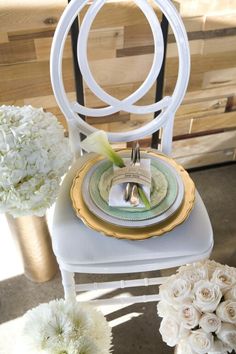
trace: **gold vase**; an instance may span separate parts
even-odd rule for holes
[[[44,282],[50,280],[54,276],[58,269],[56,259],[53,253],[51,239],[45,217],[29,216],[25,216],[14,218],[10,214],[6,214],[7,221],[12,234],[20,250],[24,266],[25,276],[35,282]]]

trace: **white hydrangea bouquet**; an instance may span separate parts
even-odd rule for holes
[[[13,106],[0,106],[0,157],[1,161],[0,166],[0,212],[6,212],[15,216],[30,215],[43,216],[47,208],[51,206],[55,200],[58,191],[61,178],[69,167],[72,156],[69,148],[68,139],[64,137],[63,127],[51,113],[45,113],[42,109],[34,108],[30,106],[17,107]]]
[[[186,354],[203,354],[208,353],[221,354],[230,353],[236,349],[236,269],[226,265],[224,266],[213,261],[206,261],[184,266],[179,268],[176,275],[171,276],[168,281],[160,286],[160,301],[157,306],[158,315],[163,318],[160,327],[160,331],[163,341],[170,346],[178,345],[180,349],[179,352]]]
[[[68,302],[61,299],[42,304],[33,309],[28,311],[24,316],[24,326],[20,344],[22,353],[39,354],[109,354],[111,351],[111,339],[112,341],[111,329],[102,313],[88,305],[76,302]]]

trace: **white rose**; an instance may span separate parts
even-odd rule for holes
[[[181,353],[188,354],[198,354],[194,351],[193,351],[190,345],[186,339],[185,340],[181,340],[178,344],[176,348],[176,354],[183,354]]]
[[[162,317],[173,316],[171,317],[176,317],[178,313],[174,307],[173,307],[168,303],[164,301],[160,301],[157,305],[157,310],[158,316]]]
[[[220,330],[221,324],[221,320],[215,314],[211,313],[205,313],[207,314],[202,314],[204,315],[200,318],[199,325],[204,331],[208,333],[212,332],[216,332]]]
[[[194,290],[195,298],[193,302],[194,306],[200,311],[205,312],[211,312],[215,311],[221,299],[222,295],[222,294],[218,285],[211,283],[212,282],[202,280],[202,281],[197,282],[194,287]]]
[[[232,350],[228,345],[224,344],[221,340],[217,339],[214,340],[210,353],[209,351],[208,354],[226,354]]]
[[[176,320],[172,317],[167,317],[162,319],[160,327],[160,332],[163,340],[168,346],[173,347],[178,343],[179,339],[180,326],[179,325]]]
[[[236,324],[236,302],[230,301],[232,300],[228,300],[221,303],[216,310],[216,313],[217,315],[222,321]]]
[[[189,331],[181,326],[174,317],[169,316],[162,319],[160,327],[160,331],[163,341],[169,346],[173,347],[179,342],[181,338],[185,338],[189,335]]]
[[[207,266],[209,279],[211,279],[212,275],[217,268],[224,268],[224,266],[219,263],[216,262],[212,260],[207,260],[205,263],[206,268]]]
[[[191,290],[191,285],[189,281],[180,278],[172,277],[168,281],[160,286],[159,290],[159,294],[161,298],[161,299],[166,301],[170,304],[174,306],[185,303],[190,302],[192,297]]]
[[[217,336],[218,338],[232,349],[236,350],[236,326],[232,325],[234,324],[226,323],[222,323],[221,329],[220,330],[217,334]]]
[[[208,280],[208,272],[207,267],[200,263],[195,263],[190,265],[181,267],[179,268],[178,272],[182,279],[184,279],[188,281],[193,285],[197,282],[201,280]]]
[[[212,276],[211,281],[218,285],[220,287],[222,294],[223,294],[233,286],[236,282],[236,280],[233,273],[232,272],[231,268],[226,266],[223,268],[217,268],[214,272]]]
[[[236,286],[234,286],[224,294],[224,299],[227,300],[231,300],[236,301]]]
[[[198,353],[201,354],[205,354],[209,352],[212,346],[213,342],[213,335],[209,333],[205,333],[203,330],[199,329],[198,330],[192,331],[189,337],[189,343],[192,349],[193,350]]]
[[[236,268],[235,267],[227,266],[229,265],[224,265],[223,268],[224,268],[229,272],[233,275],[231,276],[234,276],[236,279]]]
[[[207,353],[210,354],[228,354],[228,350],[224,349],[220,350],[222,351],[218,351],[212,350],[209,352]]]
[[[195,308],[194,306],[190,304],[190,305],[187,304],[182,306],[181,307],[179,311],[179,317],[184,328],[191,329],[197,326],[199,322],[201,315]]]

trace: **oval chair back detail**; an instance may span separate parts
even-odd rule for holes
[[[87,45],[89,30],[96,15],[105,3],[105,0],[97,0],[91,5],[84,18],[80,28],[78,39],[77,53],[78,61],[83,78],[90,90],[109,107],[95,109],[82,106],[77,102],[69,102],[68,98],[65,91],[62,75],[62,60],[65,41],[71,26],[77,15],[87,3],[87,1],[72,0],[66,8],[58,24],[54,37],[52,45],[50,67],[52,86],[58,104],[67,119],[70,131],[72,131],[71,138],[77,141],[72,141],[72,145],[75,152],[79,149],[78,142],[78,136],[73,133],[76,126],[83,134],[88,135],[97,130],[82,119],[80,115],[95,116],[104,116],[112,114],[121,110],[132,113],[141,114],[156,112],[161,110],[161,114],[155,119],[148,123],[144,126],[127,132],[117,133],[108,132],[108,138],[110,142],[126,142],[140,139],[153,133],[161,128],[168,126],[166,133],[164,128],[162,152],[170,153],[171,148],[173,119],[176,111],[181,103],[187,88],[190,71],[190,58],[188,41],[185,29],[181,19],[173,4],[168,0],[154,0],[161,9],[168,20],[175,36],[179,55],[179,60],[178,77],[172,97],[165,97],[160,101],[147,106],[137,106],[133,104],[145,95],[157,79],[162,63],[164,50],[162,32],[156,15],[152,7],[144,0],[134,0],[146,17],[150,25],[154,40],[154,57],[151,69],[146,79],[140,87],[128,97],[121,101],[107,94],[98,84],[95,80],[90,70],[87,58]]]
[[[83,273],[126,273],[150,271],[174,267],[200,260],[209,256],[213,246],[213,240],[212,229],[206,209],[198,193],[196,193],[196,199],[194,208],[187,220],[163,237],[155,237],[141,241],[133,241],[107,237],[87,227],[80,219],[75,217],[70,198],[70,190],[75,174],[95,155],[91,154],[86,154],[74,161],[70,170],[64,180],[56,203],[51,233],[54,252],[60,266],[65,297],[75,299],[76,291],[81,291],[115,287],[145,286],[163,283],[162,277],[138,280],[75,285],[74,278],[74,272]],[[77,55],[80,71],[86,84],[95,95],[104,102],[105,108],[94,109],[83,106],[77,102],[69,102],[63,82],[62,69],[62,60],[65,41],[72,24],[78,14],[89,1],[72,0],[66,8],[58,24],[52,44],[50,68],[52,85],[55,97],[59,106],[67,120],[69,128],[69,137],[76,157],[80,155],[80,133],[88,135],[97,130],[82,119],[82,115],[96,117],[109,115],[121,110],[137,114],[144,114],[161,111],[157,117],[140,128],[120,133],[108,132],[108,138],[110,142],[126,142],[140,139],[153,133],[162,127],[162,151],[168,155],[171,150],[173,124],[175,113],[181,103],[187,88],[190,71],[190,57],[187,36],[181,18],[170,0],[155,0],[155,2],[168,20],[175,36],[179,56],[178,77],[172,96],[163,98],[158,102],[144,106],[137,106],[135,103],[146,94],[157,78],[161,67],[164,54],[162,32],[156,15],[153,9],[146,0],[134,0],[149,22],[154,41],[154,53],[152,66],[147,77],[138,89],[125,99],[119,100],[105,92],[94,79],[87,60],[87,44],[89,31],[95,17],[104,4],[106,0],[95,0],[90,6],[81,24],[78,38]],[[158,301],[158,295],[146,296],[115,300],[124,303]],[[109,300],[114,303],[114,299]]]

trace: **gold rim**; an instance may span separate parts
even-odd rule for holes
[[[155,236],[159,236],[171,231],[178,225],[179,225],[185,221],[189,215],[193,207],[195,199],[195,186],[192,180],[184,168],[178,164],[171,158],[161,153],[157,153],[155,150],[149,149],[142,149],[142,151],[151,155],[156,156],[172,165],[180,174],[183,181],[185,192],[183,203],[173,216],[169,218],[165,221],[159,224],[141,228],[129,228],[115,225],[108,223],[92,214],[85,204],[82,197],[82,184],[85,176],[93,165],[98,161],[105,159],[101,156],[97,156],[91,159],[80,168],[75,177],[71,189],[71,196],[73,207],[78,217],[89,227],[107,236],[132,240],[140,240],[149,238]],[[128,151],[123,149],[118,152]]]

